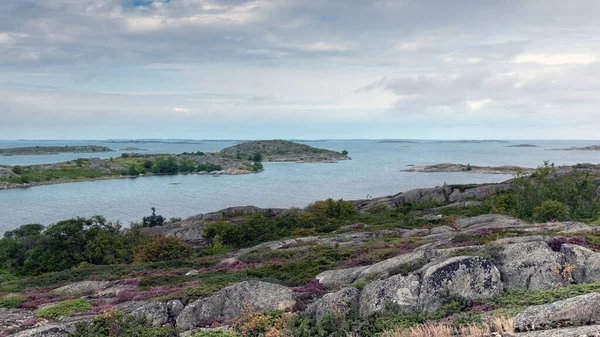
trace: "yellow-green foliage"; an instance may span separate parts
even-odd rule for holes
[[[159,237],[157,240],[142,247],[140,251],[136,253],[134,260],[139,263],[184,259],[189,257],[194,253],[190,245],[175,237]]]
[[[81,299],[76,299],[63,301],[56,304],[45,307],[36,311],[34,315],[37,317],[43,317],[57,319],[61,317],[68,317],[74,313],[89,310],[92,308],[92,305],[83,299],[79,298]]]
[[[18,308],[20,304],[26,300],[26,298],[22,296],[7,296],[9,297],[4,297],[0,298],[0,307],[9,308]]]

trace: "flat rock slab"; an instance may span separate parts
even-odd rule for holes
[[[560,325],[582,325],[592,323],[600,322],[600,293],[591,293],[547,304],[532,306],[529,307],[517,315],[514,319],[515,326],[520,330],[532,330],[550,328]]]
[[[600,337],[600,325],[593,325],[591,326],[584,326],[578,327],[557,329],[549,330],[528,332],[518,333],[513,336],[518,337]]]

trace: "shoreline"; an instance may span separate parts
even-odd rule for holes
[[[178,173],[173,175],[163,174],[147,174],[135,176],[111,176],[92,178],[75,179],[63,180],[59,179],[50,181],[26,183],[21,184],[19,183],[6,183],[0,182],[0,191],[12,189],[23,189],[42,186],[86,182],[109,180],[130,179],[134,179],[147,177],[166,176],[189,175],[211,175],[215,176],[226,175],[238,175],[259,173],[264,171],[264,169],[259,171],[245,171],[239,170],[230,172],[224,171],[204,172],[200,172]]]

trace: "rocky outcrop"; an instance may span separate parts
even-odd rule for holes
[[[462,172],[469,173],[492,174],[529,174],[533,173],[534,169],[514,166],[500,166],[496,167],[486,166],[474,166],[461,164],[445,163],[422,166],[414,166],[401,171],[408,172],[419,172],[423,173],[440,172]]]
[[[120,311],[125,314],[131,315],[143,318],[150,324],[158,327],[167,325],[171,321],[169,315],[169,307],[166,303],[158,301],[131,301],[133,302],[128,302],[115,306],[115,309]]]
[[[397,275],[391,277],[384,280],[380,280],[369,283],[363,289],[360,295],[360,312],[364,315],[369,315],[384,308],[389,303],[395,304],[408,311],[415,311],[419,309],[419,302],[420,280],[418,276],[412,274],[407,276]]]
[[[308,306],[304,313],[310,317],[316,317],[317,321],[319,321],[326,315],[331,313],[340,314],[345,314],[353,311],[357,311],[359,307],[359,299],[360,291],[356,288],[351,287],[349,288],[345,288],[333,293],[326,294],[320,299]]]
[[[334,270],[325,271],[317,275],[316,278],[325,288],[331,289],[335,289],[352,284],[358,277],[363,270],[368,267],[363,266],[358,267]]]
[[[0,167],[0,179],[5,179],[15,177],[17,176],[10,168],[6,167]]]
[[[41,327],[30,329],[11,335],[9,337],[68,337],[69,333],[73,331],[73,327],[70,327],[62,325],[55,324],[53,325],[46,325]]]
[[[246,306],[256,311],[279,310],[289,310],[293,307],[295,303],[292,290],[284,286],[258,281],[245,281],[220,290],[208,298],[198,300],[185,306],[177,318],[177,327],[181,329],[186,330],[201,326],[209,321],[225,321],[234,319],[240,316]]]
[[[467,257],[456,257],[425,267],[422,276],[419,300],[421,309],[427,311],[432,311],[438,309],[442,304],[445,298],[449,296],[457,296],[468,299],[485,298],[499,293],[503,291],[503,285],[501,280],[500,273],[493,263],[483,258],[466,256]]]
[[[58,293],[76,293],[89,294],[97,292],[108,288],[112,286],[115,282],[105,281],[81,281],[73,283],[54,289],[53,292]]]
[[[565,256],[565,265],[575,268],[574,269],[571,274],[573,282],[580,283],[590,282],[596,280],[600,280],[600,254],[589,249],[581,246],[570,244],[562,244],[560,251]]]
[[[516,337],[600,337],[600,325],[595,325],[591,326],[583,326],[579,327],[565,328],[549,330],[518,333],[513,336]]]
[[[541,330],[559,326],[578,325],[582,325],[600,322],[600,293],[591,293],[543,305],[531,306],[520,313],[514,318],[515,327],[521,330]]]
[[[562,254],[552,251],[548,245],[542,241],[517,243],[504,246],[503,250],[499,253],[498,262],[498,268],[502,275],[502,280],[506,289],[517,289],[540,290],[556,288],[565,282],[555,271],[559,270],[564,263],[564,258]]]

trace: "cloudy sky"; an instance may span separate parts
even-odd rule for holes
[[[306,138],[535,139],[599,139],[600,116],[600,0],[481,1],[436,0],[100,0],[0,0],[0,139],[213,138],[245,139],[268,138]]]

